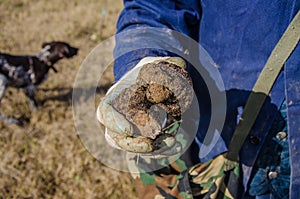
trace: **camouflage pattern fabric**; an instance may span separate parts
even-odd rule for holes
[[[236,162],[232,162],[226,159],[226,153],[221,155],[220,155],[213,159],[207,162],[197,165],[189,170],[190,180],[193,195],[202,198],[206,198],[210,199],[217,198],[225,198],[232,199],[241,198],[240,191],[241,190],[240,171],[239,164]]]
[[[236,163],[227,167],[226,153],[218,156],[210,161],[190,167],[186,166],[186,161],[182,160],[183,156],[175,161],[165,158],[160,159],[160,161],[155,160],[155,162],[141,158],[137,162],[137,158],[132,158],[137,172],[133,175],[136,182],[136,189],[140,198],[147,199],[173,199],[177,198],[181,199],[200,198],[241,198],[241,194],[240,190],[244,190],[240,177],[240,165]],[[273,198],[289,198],[290,171],[288,139],[287,140],[286,106],[285,101],[281,107],[277,117],[276,117],[266,141],[253,168],[253,174],[250,183],[248,195],[257,196],[271,193]],[[159,164],[163,166],[160,170],[150,172],[146,172],[154,164]],[[277,173],[276,177],[269,176],[270,172]]]
[[[185,199],[189,199],[193,198],[190,190],[189,181],[189,177],[185,165],[185,163],[180,160],[178,160],[173,163],[156,171],[150,172],[144,172],[140,167],[139,169],[141,173],[135,177],[136,183],[136,189],[140,198],[147,199],[153,199],[172,198]]]
[[[207,162],[198,164],[190,168],[188,168],[183,160],[179,159],[168,165],[169,160],[163,159],[159,163],[165,166],[158,170],[149,172],[145,172],[153,162],[140,158],[136,167],[140,172],[133,174],[136,184],[136,188],[139,198],[148,199],[173,199],[177,198],[180,199],[203,198],[240,198],[239,190],[242,190],[242,184],[239,177],[240,171],[239,164],[235,162],[232,164],[227,164],[226,154],[222,154]]]
[[[189,176],[187,170],[188,168],[186,163],[189,162],[181,159],[176,155],[157,158],[149,157],[145,156],[141,156],[137,154],[132,154],[132,156],[127,156],[128,166],[134,179],[136,183],[136,188],[139,198],[148,199],[176,198],[183,199],[188,199],[193,198],[189,184]],[[184,145],[187,144],[182,140],[181,144]]]
[[[193,156],[198,149],[193,148],[193,144],[180,156],[179,154],[171,156],[159,157],[137,155],[134,152],[131,156],[127,156],[128,166],[136,183],[136,188],[139,198],[144,199],[176,199],[219,198],[240,198],[240,192],[238,191],[244,190],[240,178],[240,165],[236,162],[232,162],[226,159],[226,153],[222,154],[207,162],[201,163],[192,162],[199,158]],[[187,137],[177,132],[176,139],[177,141],[183,148],[187,146]],[[160,168],[159,170],[155,170],[154,168]]]

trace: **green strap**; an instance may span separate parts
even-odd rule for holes
[[[230,144],[229,149],[227,156],[228,160],[237,161],[238,159],[239,152],[251,129],[255,121],[266,98],[269,94],[272,87],[284,64],[296,46],[299,41],[300,37],[300,10],[298,12],[277,44],[271,54],[251,92],[248,99],[244,110],[240,120],[234,133]]]

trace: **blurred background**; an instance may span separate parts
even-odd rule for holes
[[[59,72],[55,74],[51,69],[48,79],[37,89],[36,96],[39,103],[39,111],[31,111],[27,103],[26,98],[23,92],[14,88],[9,88],[1,102],[0,107],[1,112],[7,115],[17,117],[25,116],[31,120],[23,128],[16,125],[0,122],[0,199],[9,198],[115,198],[136,198],[133,183],[129,174],[116,171],[107,167],[92,157],[82,144],[76,133],[73,120],[72,109],[72,88],[77,70],[88,53],[98,44],[115,33],[115,23],[123,5],[121,0],[53,0],[49,1],[43,0],[0,0],[0,52],[18,55],[31,55],[40,51],[42,43],[57,40],[66,42],[79,48],[79,54],[73,58],[62,60],[55,65]],[[105,76],[105,85],[110,85],[113,80],[112,74],[109,70]],[[105,95],[104,90],[99,95]]]

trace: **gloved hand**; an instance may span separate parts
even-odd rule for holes
[[[180,143],[176,141],[175,136],[180,123],[180,116],[188,107],[191,103],[193,96],[191,81],[185,70],[185,62],[181,58],[175,57],[146,57],[139,62],[134,68],[127,73],[114,85],[109,89],[106,95],[101,101],[98,107],[97,114],[98,120],[106,127],[105,132],[105,138],[110,145],[116,148],[131,152],[142,153],[147,153],[154,152],[159,153],[167,150],[170,153],[180,150]]]

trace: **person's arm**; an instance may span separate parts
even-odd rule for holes
[[[200,6],[198,0],[177,1],[171,0],[157,1],[159,0],[151,0],[147,1],[141,0],[132,0],[134,1],[124,0],[124,8],[119,17],[117,24],[116,46],[114,56],[115,57],[114,70],[115,81],[118,81],[123,75],[137,64],[142,58],[152,56],[150,57],[161,56],[172,56],[174,55],[164,49],[154,48],[148,48],[148,46],[155,47],[154,42],[148,40],[150,38],[158,37],[157,35],[145,34],[137,34],[138,30],[145,28],[155,28],[166,31],[169,29],[174,30],[192,38],[197,41],[198,37],[200,14]],[[157,46],[161,47],[164,39],[158,38],[156,41],[158,42]],[[172,40],[172,44],[176,42],[176,38],[168,38],[169,42]],[[134,35],[130,34],[134,30]],[[129,31],[129,35],[125,33]],[[147,47],[147,41],[149,44]]]
[[[160,64],[167,67],[168,62],[172,62],[176,67],[185,68],[185,62],[175,58],[176,62],[171,61],[178,55],[185,56],[184,52],[188,49],[189,44],[182,42],[182,36],[191,37],[198,34],[199,14],[193,7],[198,8],[197,1],[191,1],[182,3],[170,1],[124,1],[124,9],[120,15],[117,25],[116,46],[114,50],[114,68],[115,84],[107,93],[100,103],[98,109],[98,119],[106,128],[106,139],[113,147],[129,151],[145,153],[146,152],[157,151],[162,145],[173,146],[177,148],[174,139],[168,136],[161,141],[159,136],[153,135],[155,138],[151,140],[148,136],[137,136],[136,130],[133,125],[132,117],[121,115],[113,105],[115,100],[123,90],[128,88],[137,83],[137,75],[140,69],[146,66],[145,61],[150,59],[151,65]],[[179,78],[181,80],[176,83],[178,88],[182,85],[187,85],[185,79]],[[167,118],[163,118],[159,121],[160,129],[160,133],[164,128],[164,122]],[[180,103],[186,95],[175,95]],[[172,76],[180,76],[179,72],[173,71]],[[162,85],[169,89],[168,82],[165,81]],[[167,79],[171,77],[160,77],[160,79]],[[184,90],[191,90],[190,85]],[[150,81],[144,82],[146,84],[152,82],[152,78]],[[151,121],[146,124],[151,126]],[[153,128],[148,131],[153,133]],[[125,98],[130,100],[130,96]],[[146,112],[150,115],[150,110]],[[164,68],[166,71],[171,69]],[[182,103],[179,107],[183,108]],[[183,62],[184,67],[181,66]]]

